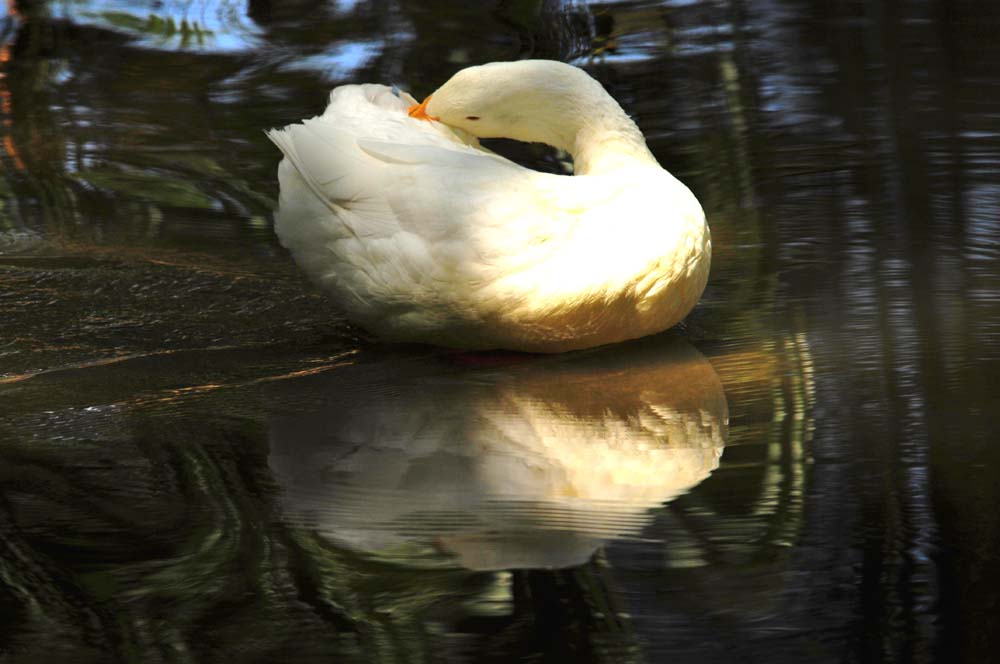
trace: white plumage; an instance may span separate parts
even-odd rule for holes
[[[606,344],[661,331],[679,321],[698,301],[707,279],[711,240],[701,207],[688,189],[656,163],[637,128],[599,84],[576,67],[549,61],[523,61],[476,66],[459,72],[420,108],[441,121],[419,120],[406,113],[415,100],[381,85],[349,85],[334,89],[324,115],[268,133],[285,156],[279,168],[281,195],[275,231],[303,269],[336,300],[352,320],[386,340],[426,343],[472,349],[498,348],[553,352]],[[476,136],[540,141],[568,150],[574,157],[576,176],[568,177],[531,171],[480,147]]]

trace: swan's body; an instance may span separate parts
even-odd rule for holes
[[[440,121],[423,121],[406,115],[413,100],[379,85],[350,85],[334,89],[324,115],[268,134],[286,156],[279,168],[281,195],[275,231],[305,271],[336,299],[352,320],[385,339],[476,349],[498,348],[554,352],[612,343],[661,331],[681,320],[699,300],[707,279],[711,249],[710,236],[700,204],[686,187],[657,164],[638,129],[600,85],[581,70],[548,60],[476,66],[458,73],[419,108]],[[566,149],[574,156],[574,178],[535,172],[480,148],[475,136],[538,141]]]

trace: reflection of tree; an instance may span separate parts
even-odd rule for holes
[[[874,2],[849,7],[824,4],[794,9],[781,2],[764,5],[753,18],[772,32],[755,47],[772,97],[772,114],[764,127],[774,138],[755,152],[761,174],[771,173],[764,191],[783,251],[778,260],[790,299],[803,295],[815,304],[806,309],[812,346],[828,349],[817,368],[817,400],[832,409],[817,431],[813,453],[832,461],[812,470],[813,495],[805,501],[815,518],[808,520],[801,540],[803,548],[824,551],[821,562],[858,590],[848,602],[816,619],[833,629],[842,629],[845,608],[857,613],[855,653],[862,658],[921,658],[936,650],[965,653],[970,662],[989,657],[996,632],[989,616],[998,569],[985,552],[995,546],[996,530],[977,516],[987,500],[996,500],[995,483],[957,459],[997,460],[963,411],[982,402],[986,384],[983,369],[996,361],[981,345],[986,323],[998,313],[977,303],[967,278],[984,275],[976,257],[985,245],[966,230],[991,203],[983,194],[984,175],[969,168],[967,154],[996,163],[997,137],[968,134],[997,104],[986,102],[972,77],[985,74],[971,54],[990,49],[965,4],[939,3],[926,7]],[[797,591],[805,601],[820,601],[827,587],[805,585]],[[996,278],[980,284],[996,289]]]

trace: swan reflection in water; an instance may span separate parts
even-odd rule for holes
[[[728,415],[724,390],[710,363],[687,342],[669,335],[593,351],[557,356],[490,356],[449,353],[420,358],[394,356],[351,366],[294,386],[283,402],[311,403],[306,414],[275,416],[271,422],[269,466],[281,488],[281,509],[288,522],[315,530],[334,545],[363,553],[406,558],[410,562],[430,559],[475,570],[567,567],[582,564],[607,540],[638,535],[654,515],[652,510],[703,481],[718,465],[725,441]]]

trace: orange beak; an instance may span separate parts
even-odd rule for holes
[[[422,103],[411,106],[408,110],[408,115],[413,118],[420,119],[418,120],[439,121],[438,117],[427,114],[426,107],[432,97],[429,94]]]

